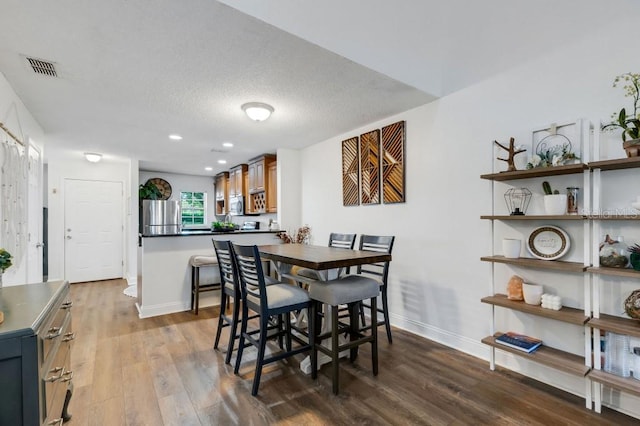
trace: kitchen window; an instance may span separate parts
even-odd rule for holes
[[[182,226],[193,225],[203,225],[207,223],[206,212],[206,192],[181,192],[180,194],[182,215]]]

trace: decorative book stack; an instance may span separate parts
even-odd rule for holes
[[[513,332],[506,332],[497,337],[496,338],[496,342],[503,345],[525,352],[529,353],[534,351],[541,346],[542,342],[541,340],[525,335],[520,334]]]

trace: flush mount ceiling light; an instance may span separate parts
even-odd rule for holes
[[[221,144],[223,145],[221,146],[229,148],[234,146],[233,143],[229,142],[225,142]]]
[[[102,157],[102,154],[96,153],[84,153],[84,155],[87,161],[94,163],[96,163],[100,161]]]
[[[177,134],[170,134],[169,137],[172,140],[176,140],[176,141],[184,139],[181,137],[183,136],[181,136]]]
[[[205,167],[205,169],[204,167],[205,171],[211,171],[214,169],[211,167]]]
[[[270,114],[274,112],[274,108],[268,104],[256,102],[249,102],[251,103],[246,103],[241,106],[242,110],[246,113],[249,118],[255,121],[263,121],[269,118]]]
[[[226,161],[227,160],[222,159],[218,160],[218,163],[221,164],[225,164],[228,162]]]

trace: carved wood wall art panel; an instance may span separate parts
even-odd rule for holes
[[[349,139],[342,141],[342,173],[343,195],[343,206],[350,206],[359,205],[359,167],[358,144],[358,137],[354,137]]]
[[[377,129],[372,131],[365,133],[360,136],[360,158],[361,180],[361,201],[363,205],[368,204],[380,204],[380,130]]]
[[[382,171],[383,203],[400,203],[405,202],[405,121],[401,121],[382,128]]]

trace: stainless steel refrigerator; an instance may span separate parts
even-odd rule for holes
[[[181,232],[181,209],[179,200],[143,200],[142,205],[142,234],[146,236],[151,235],[173,235]]]

